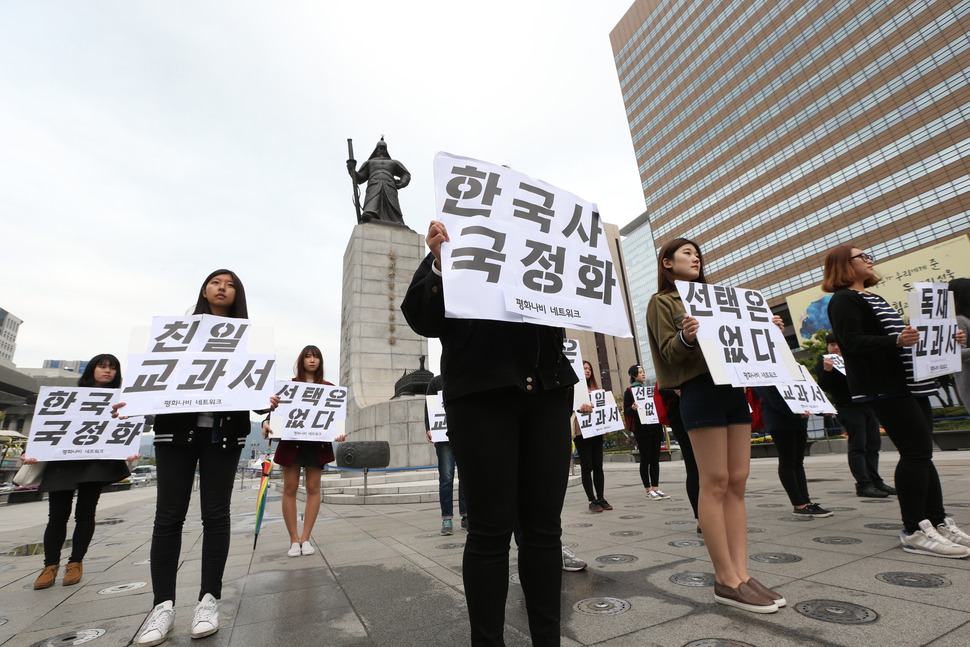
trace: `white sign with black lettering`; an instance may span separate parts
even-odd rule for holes
[[[39,391],[31,424],[26,455],[39,461],[57,461],[87,459],[124,459],[139,453],[139,438],[144,426],[144,420],[111,418],[111,405],[118,401],[119,389],[111,389],[84,387],[56,387],[42,386]]]
[[[781,331],[772,321],[772,314],[762,293],[755,290],[694,282],[676,281],[676,286],[687,312],[700,322],[697,338],[715,384],[742,386],[774,385],[780,382],[801,381],[798,366]]]
[[[563,353],[569,360],[572,367],[579,381],[574,385],[573,396],[573,410],[577,410],[584,404],[590,404],[589,392],[585,375],[585,371],[579,341],[575,339],[564,339]]]
[[[582,437],[587,438],[603,435],[615,431],[619,431],[625,428],[613,395],[611,392],[600,389],[591,391],[590,396],[593,409],[591,413],[585,413],[576,412],[579,421]]]
[[[841,374],[846,375],[846,371],[845,367],[844,358],[839,354],[824,354],[822,359],[827,359],[832,360],[833,368],[841,373]]]
[[[913,292],[908,293],[910,320],[910,326],[918,330],[920,335],[919,341],[911,347],[914,367],[914,376],[917,381],[926,380],[958,372],[962,369],[960,347],[956,340],[956,335],[958,330],[952,293],[948,291],[948,283],[915,283]]]
[[[803,366],[799,365],[802,381],[788,382],[779,382],[776,386],[777,390],[793,413],[800,414],[807,412],[818,415],[838,413],[835,408],[815,381],[808,370]]]
[[[610,247],[596,205],[554,186],[500,165],[439,152],[434,160],[437,218],[446,226],[451,241],[441,246],[446,317],[521,322],[525,321],[599,332],[624,337],[632,336]]]
[[[637,387],[631,387],[634,400],[637,406],[637,413],[641,424],[660,424],[659,417],[656,411],[652,388],[642,386]]]
[[[281,399],[277,408],[273,413],[271,425],[274,431],[274,435],[286,440],[321,442],[331,442],[339,435],[343,433],[343,421],[346,417],[347,389],[342,386],[290,381],[276,381],[275,386],[276,395]]]
[[[426,404],[428,411],[428,416],[430,427],[431,438],[432,442],[448,442],[447,431],[447,421],[442,399],[442,393],[438,393],[426,395]]]

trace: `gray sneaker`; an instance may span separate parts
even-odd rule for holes
[[[919,523],[920,529],[911,534],[906,534],[905,531],[900,531],[900,538],[904,551],[912,553],[948,558],[964,558],[970,555],[970,548],[954,543],[942,535],[934,528],[929,520],[924,520]]]
[[[562,545],[562,570],[570,572],[576,572],[584,570],[587,566],[587,563],[583,560],[575,556],[575,554],[568,548]]]
[[[440,535],[445,536],[453,535],[453,522],[451,518],[443,519],[441,528]]]
[[[937,525],[937,530],[942,537],[953,543],[963,546],[970,547],[970,536],[958,527],[952,518],[946,516],[944,523]]]

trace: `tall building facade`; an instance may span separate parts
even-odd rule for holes
[[[648,302],[657,289],[658,282],[656,258],[657,254],[648,216],[646,212],[621,228],[623,255],[627,261],[626,270],[629,286],[630,300],[634,314],[635,332],[643,367],[649,384],[656,381],[656,374],[649,345],[645,314]]]
[[[776,312],[783,309],[785,295],[820,283],[825,253],[835,245],[850,241],[883,260],[968,233],[970,221],[970,2],[950,0],[705,0],[637,0],[610,34],[655,246],[680,235],[697,241],[702,247],[709,281],[764,290]]]
[[[4,309],[0,308],[0,358],[12,362],[14,353],[16,349],[16,339],[22,320],[16,317]]]

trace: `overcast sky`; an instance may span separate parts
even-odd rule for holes
[[[274,328],[281,380],[304,344],[322,347],[329,379],[338,379],[342,257],[356,219],[346,167],[347,138],[353,138],[357,160],[366,159],[382,134],[392,157],[407,165],[413,181],[400,195],[406,224],[423,235],[434,212],[432,158],[438,150],[508,165],[597,203],[604,220],[621,226],[642,213],[644,205],[608,35],[633,0],[444,2],[333,2],[329,0],[137,1],[3,0],[0,13],[0,306],[22,319],[14,362],[21,367],[39,367],[45,359],[86,359],[103,351],[125,356],[133,326],[147,326],[152,316],[182,314],[193,305],[204,276],[217,267],[233,268],[244,282],[253,323]]]

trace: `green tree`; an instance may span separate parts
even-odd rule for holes
[[[801,347],[808,354],[797,360],[811,372],[813,372],[817,363],[821,360],[822,356],[828,352],[826,339],[830,331],[823,329],[819,329],[809,340],[802,342]]]

